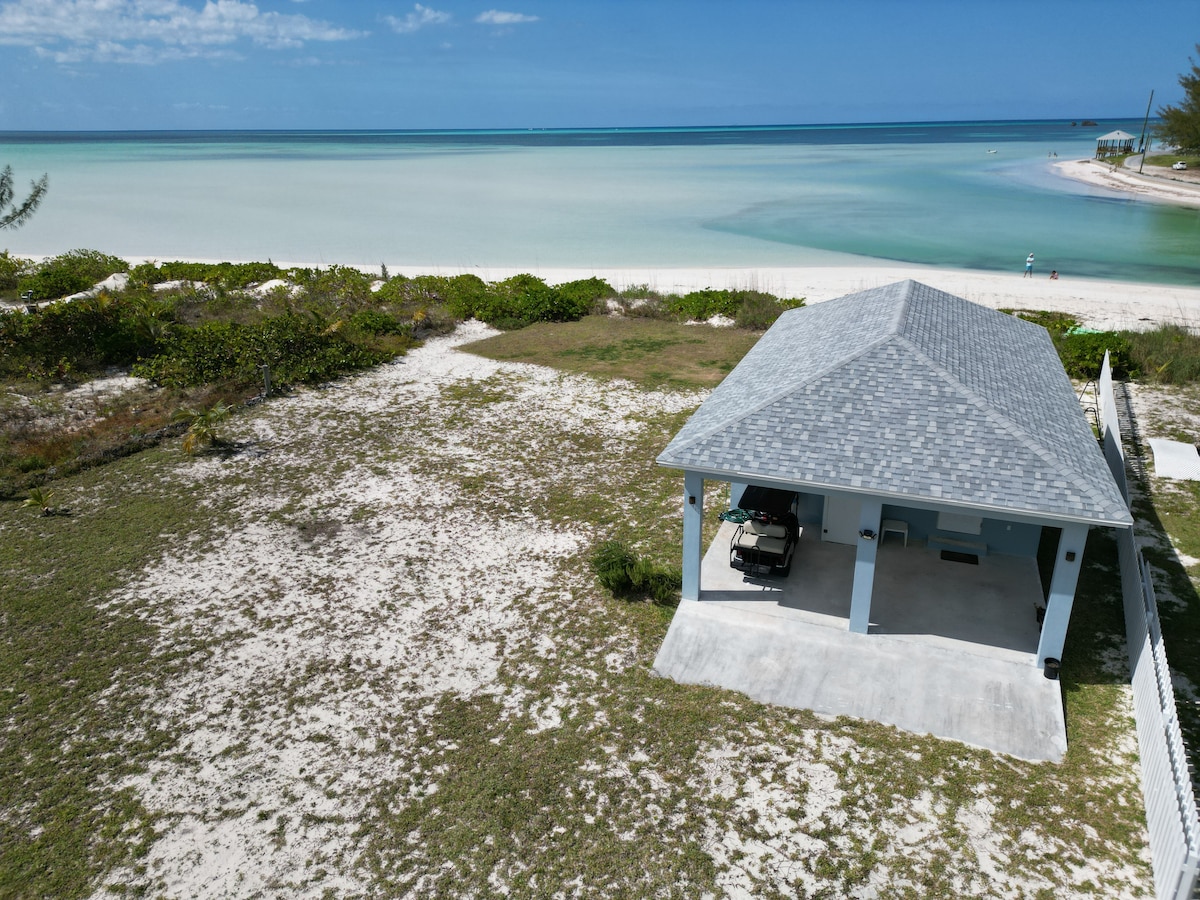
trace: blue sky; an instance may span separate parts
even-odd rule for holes
[[[1181,98],[1177,81],[1200,39],[1199,0],[1161,0],[1145,5],[1129,0],[791,0],[593,0],[431,0],[427,3],[345,0],[0,0],[0,130],[606,127],[662,125],[731,125],[980,119],[1141,117],[1151,88],[1157,105]]]

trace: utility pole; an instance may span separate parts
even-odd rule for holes
[[[1141,145],[1141,156],[1139,164],[1139,174],[1142,174],[1142,170],[1144,163],[1147,148],[1145,143],[1148,120],[1155,91],[1151,90],[1142,130]]]

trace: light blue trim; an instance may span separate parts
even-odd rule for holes
[[[879,498],[865,497],[861,501],[859,526],[861,530],[869,531],[875,535],[872,539],[858,537],[849,622],[849,631],[866,635],[869,630],[872,593],[881,519],[882,503]]]
[[[1088,526],[1079,524],[1070,524],[1063,527],[1058,547],[1038,649],[1037,666],[1042,669],[1046,658],[1061,659],[1087,538]],[[1071,562],[1066,559],[1068,552],[1075,556]]]
[[[699,600],[701,560],[703,556],[702,535],[704,477],[699,472],[685,471],[683,505],[683,538],[682,591],[681,595],[683,600]]]

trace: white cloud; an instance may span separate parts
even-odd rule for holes
[[[492,9],[479,14],[474,21],[479,24],[486,24],[503,26],[535,22],[539,20],[537,16],[497,10]]]
[[[0,44],[32,46],[39,55],[63,63],[94,61],[150,64],[169,60],[233,55],[232,46],[242,39],[270,49],[302,47],[308,41],[334,41],[358,38],[362,34],[300,15],[260,11],[254,3],[237,0],[207,0],[199,7],[176,0],[14,0],[0,4]]]
[[[414,11],[403,18],[392,16],[385,16],[384,21],[396,32],[402,34],[412,33],[428,25],[447,24],[452,18],[449,13],[434,10],[418,3],[414,5]]]

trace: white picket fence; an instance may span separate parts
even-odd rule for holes
[[[1200,827],[1190,771],[1177,715],[1177,707],[1161,633],[1152,578],[1130,529],[1118,533],[1123,595],[1136,724],[1142,768],[1142,781],[1157,900],[1188,900],[1195,897],[1200,873]],[[1106,355],[1099,385],[1101,426],[1105,456],[1128,503],[1125,463],[1109,359]]]

